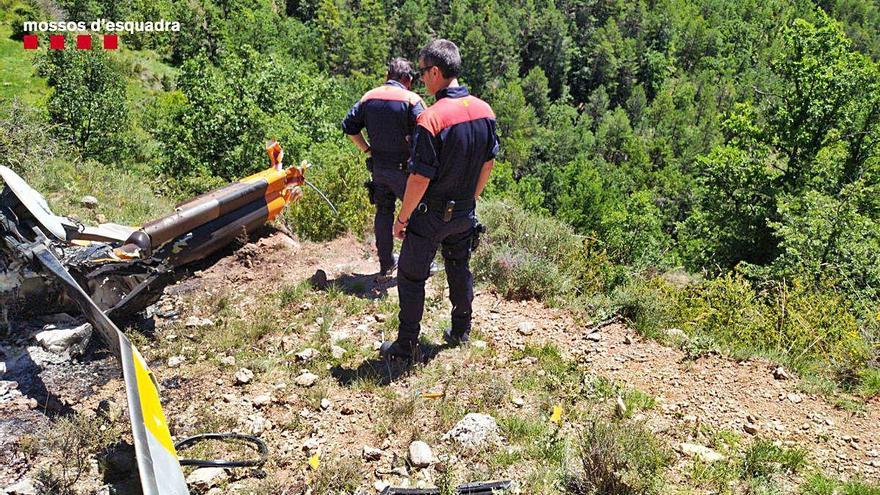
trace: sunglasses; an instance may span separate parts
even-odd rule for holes
[[[428,65],[430,66],[420,67],[418,68],[418,72],[419,76],[423,76],[425,72],[426,72],[432,68],[433,67],[435,67],[435,65]]]

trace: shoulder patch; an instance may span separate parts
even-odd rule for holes
[[[413,92],[391,85],[383,85],[369,91],[363,95],[360,101],[363,102],[370,100],[400,101],[408,103],[412,105],[421,100],[419,96]]]
[[[443,98],[430,107],[418,117],[417,124],[427,129],[432,135],[436,135],[445,128],[466,122],[483,118],[495,120],[495,114],[489,105],[480,99],[473,96],[468,96],[460,98]]]

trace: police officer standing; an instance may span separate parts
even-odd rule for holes
[[[410,171],[401,208],[394,224],[394,235],[403,240],[398,269],[398,288],[400,304],[398,337],[396,341],[383,343],[380,352],[383,356],[410,359],[415,355],[424,310],[425,282],[429,275],[431,263],[439,247],[444,259],[452,310],[451,315],[452,327],[444,332],[444,338],[450,345],[458,345],[468,341],[471,328],[473,289],[473,279],[469,266],[472,244],[477,228],[475,205],[488,180],[499,146],[494,112],[487,103],[471,95],[457,80],[462,64],[457,46],[450,41],[441,39],[433,41],[421,50],[419,57],[419,73],[428,92],[436,97],[436,102],[419,116],[413,139]]]
[[[389,64],[384,84],[367,92],[350,110],[342,121],[343,132],[368,156],[367,165],[372,174],[372,180],[366,183],[371,203],[376,206],[374,225],[376,245],[380,262],[380,271],[377,280],[381,282],[388,281],[396,265],[393,253],[392,227],[394,220],[395,200],[403,198],[407,177],[407,164],[410,153],[410,138],[415,127],[417,118],[426,108],[420,96],[410,90],[414,73],[410,62],[402,58],[395,58]],[[361,133],[365,127],[367,132],[369,144]]]

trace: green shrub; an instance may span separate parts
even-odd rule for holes
[[[478,213],[480,220],[487,226],[487,233],[481,246],[477,251],[472,265],[477,278],[491,282],[501,293],[510,298],[532,298],[547,299],[556,297],[596,293],[604,287],[611,267],[603,253],[592,250],[586,239],[574,234],[571,228],[556,220],[539,216],[507,202],[491,201],[481,204]]]
[[[672,457],[667,448],[641,424],[627,420],[619,422],[612,422],[596,419],[585,430],[579,439],[578,466],[567,474],[564,484],[566,493],[577,495],[627,495],[661,493],[664,471],[671,463]]]
[[[661,338],[664,330],[677,326],[681,323],[681,316],[679,312],[679,300],[684,294],[660,277],[653,277],[646,279],[637,277],[615,289],[610,295],[607,312],[620,315],[629,321],[640,334],[653,338]]]
[[[315,240],[327,240],[349,231],[359,234],[363,233],[373,215],[374,207],[369,204],[366,190],[362,184],[370,177],[361,154],[357,153],[351,148],[345,149],[334,143],[325,143],[314,147],[305,155],[314,165],[306,171],[306,178],[323,192],[339,211],[337,216],[318,193],[305,186],[303,199],[292,205],[285,216],[290,228],[304,237]]]
[[[58,137],[71,145],[85,158],[95,158],[107,164],[124,162],[131,147],[127,134],[130,126],[129,109],[126,103],[126,81],[122,68],[104,50],[49,50],[40,63],[40,73],[55,90],[49,94],[46,106],[50,119],[56,126],[54,130]]]
[[[880,487],[874,485],[870,485],[857,481],[842,482],[817,474],[809,478],[801,487],[801,495],[880,495]]]
[[[746,479],[768,479],[773,475],[780,471],[790,474],[798,472],[806,464],[806,450],[799,448],[788,448],[775,445],[772,441],[764,439],[758,439],[744,452],[741,468],[741,478]]]
[[[692,334],[706,335],[732,348],[768,353],[780,356],[793,366],[803,368],[817,362],[830,363],[838,373],[852,373],[864,366],[869,350],[849,301],[835,292],[833,288],[823,287],[797,280],[790,282],[770,282],[763,291],[756,291],[752,284],[739,274],[729,274],[709,281],[690,290],[680,309],[683,329]]]

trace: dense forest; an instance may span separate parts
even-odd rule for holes
[[[114,171],[169,199],[197,193],[267,166],[262,144],[270,137],[280,140],[289,156],[312,162],[311,176],[340,209],[338,217],[314,194],[288,213],[289,226],[306,238],[327,239],[347,231],[364,233],[370,213],[362,183],[367,174],[361,157],[342,135],[339,123],[348,107],[366,90],[381,82],[387,60],[398,55],[413,60],[427,40],[442,36],[459,44],[464,62],[463,83],[495,108],[503,147],[481,211],[490,228],[489,240],[476,257],[475,271],[509,297],[536,298],[580,308],[597,320],[619,315],[650,336],[675,326],[694,336],[694,353],[716,348],[771,355],[807,375],[820,376],[835,388],[873,395],[880,389],[877,365],[880,320],[880,4],[872,0],[787,1],[671,0],[460,0],[142,1],[68,0],[57,2],[1,1],[10,38],[20,40],[22,21],[52,19],[178,20],[180,32],[122,34],[120,51],[43,50],[34,57],[27,92],[4,90],[0,112],[0,161],[49,187],[62,187],[62,177],[85,175],[64,165]],[[151,210],[121,207],[118,220],[141,221]]]

